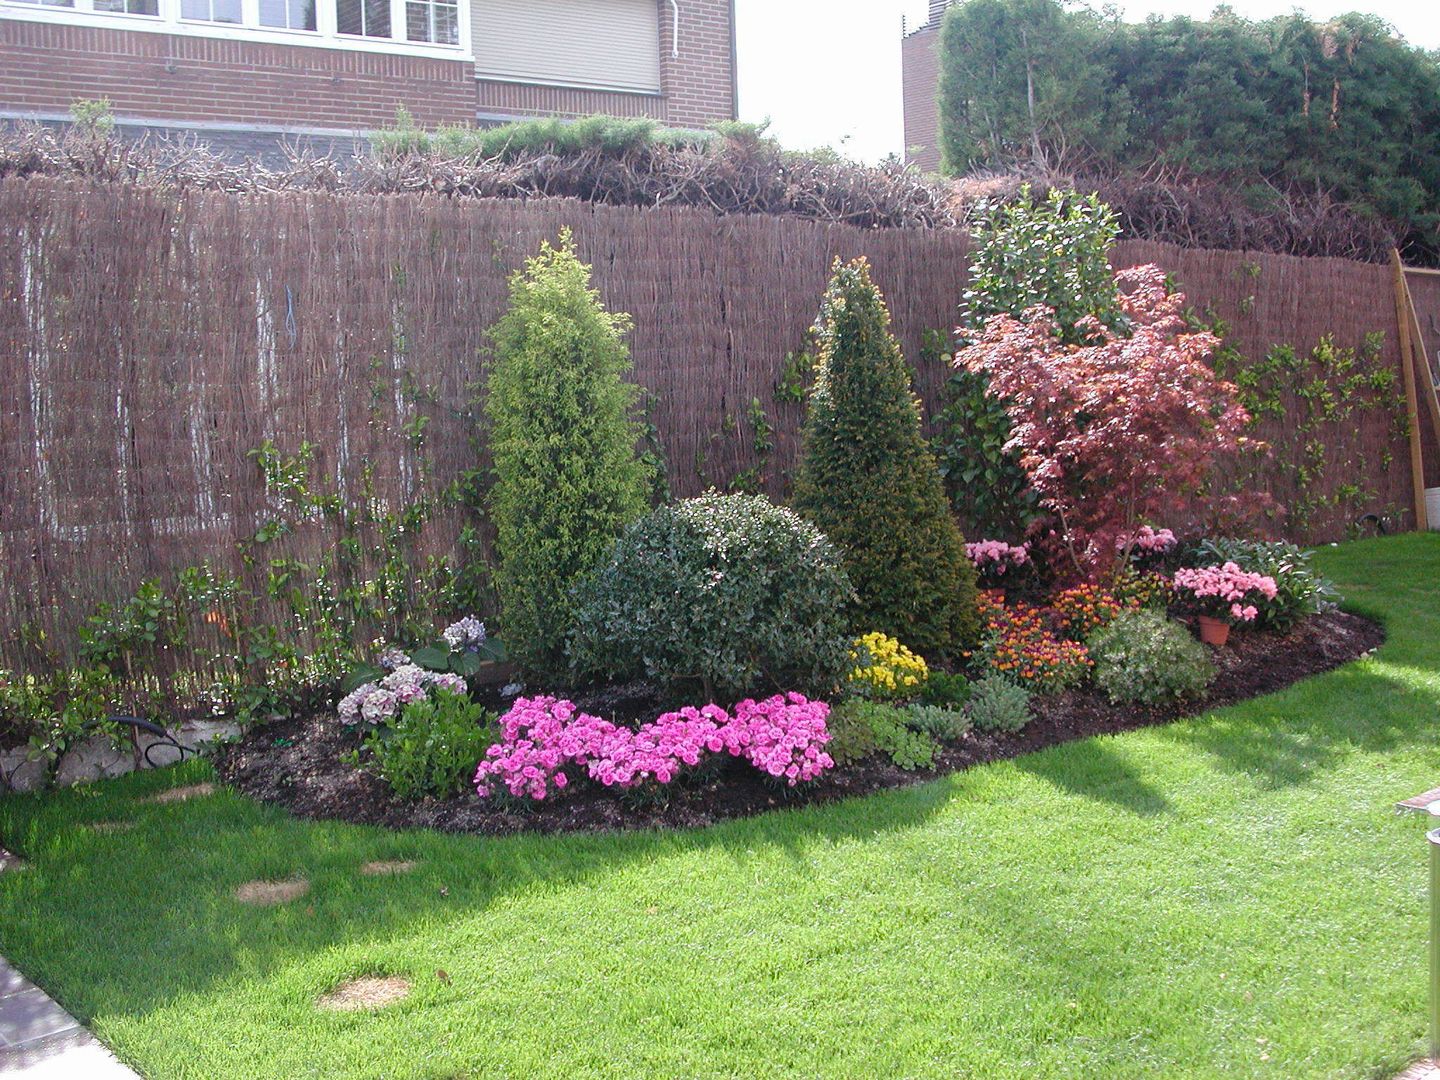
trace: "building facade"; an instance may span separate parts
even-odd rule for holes
[[[906,27],[902,37],[902,83],[905,147],[905,161],[927,172],[938,172],[941,164],[938,106],[940,24],[951,0],[930,0],[928,19],[923,25],[912,30]]]
[[[265,154],[286,137],[351,144],[368,132],[392,123],[402,106],[421,125],[490,123],[532,116],[603,113],[654,118],[674,127],[697,127],[736,116],[733,0],[0,0],[0,120],[65,121],[75,100],[107,99],[122,131],[195,132],[216,147]]]

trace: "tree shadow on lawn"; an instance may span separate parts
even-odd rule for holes
[[[1017,768],[1071,794],[1110,804],[1143,817],[1150,817],[1171,812],[1171,804],[1161,792],[1141,776],[1121,752],[1116,749],[1113,736],[1097,736],[1053,747],[1013,759]]]
[[[25,854],[27,871],[0,878],[0,952],[80,1018],[138,1016],[226,982],[263,979],[329,951],[366,948],[440,921],[459,920],[525,893],[552,894],[636,866],[703,851],[736,862],[778,851],[803,869],[811,847],[861,841],[922,825],[957,795],[952,784],[932,783],[829,804],[776,811],[696,830],[489,837],[302,820],[224,789],[203,798],[164,805],[144,801],[161,790],[214,778],[207,763],[188,764],[50,795],[0,798],[0,842]],[[247,906],[234,900],[236,887],[255,880],[282,881],[302,877],[311,883],[307,897],[274,907]],[[414,861],[414,871],[398,875],[364,876],[359,867],[376,860]],[[115,832],[92,825],[132,820],[135,827]]]
[[[1375,660],[1350,663],[1318,679],[1305,680],[1279,692],[1239,703],[1195,721],[1167,725],[1159,730],[1162,737],[1178,745],[1205,752],[1216,768],[1251,777],[1261,789],[1274,790],[1307,784],[1350,752],[1385,753],[1405,746],[1440,747],[1440,729],[1433,721],[1440,709],[1440,696],[1400,676],[1406,669]]]

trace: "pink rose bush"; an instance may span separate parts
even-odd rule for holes
[[[667,784],[708,755],[725,752],[748,760],[756,768],[792,786],[813,779],[834,765],[824,748],[830,737],[826,724],[830,706],[792,692],[759,702],[748,699],[735,706],[733,715],[714,704],[667,713],[633,731],[580,711],[571,702],[550,697],[519,698],[500,721],[501,741],[490,747],[476,772],[475,783],[480,796],[489,796],[501,785],[512,795],[538,801],[568,785],[567,765],[582,768],[591,779],[608,788],[629,789],[648,783]]]
[[[1263,600],[1273,600],[1279,590],[1273,577],[1243,570],[1234,561],[1218,566],[1178,569],[1174,575],[1173,587],[1177,595],[1191,604],[1199,613],[1234,623],[1254,621],[1258,615],[1257,603]]]
[[[1002,540],[984,540],[965,544],[966,554],[982,577],[990,581],[997,581],[1012,569],[1018,569],[1029,562],[1029,544],[1012,545]]]

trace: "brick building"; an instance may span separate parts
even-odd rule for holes
[[[902,39],[902,83],[905,145],[905,161],[929,172],[938,172],[941,160],[937,103],[939,76],[938,48],[941,21],[952,0],[930,0],[927,21],[919,28],[904,31]]]
[[[608,114],[652,117],[672,126],[695,127],[737,116],[733,0],[0,0],[0,120],[64,121],[75,100],[107,98],[122,131],[194,131],[218,149],[271,156],[285,136],[344,148],[392,121],[401,105],[423,126],[495,122],[528,116]]]

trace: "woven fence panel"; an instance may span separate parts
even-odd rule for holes
[[[97,602],[126,597],[140,580],[203,561],[235,569],[237,548],[267,512],[261,475],[249,453],[269,439],[283,454],[313,444],[316,475],[345,495],[398,503],[452,479],[483,456],[472,405],[491,326],[504,310],[508,277],[545,241],[569,226],[606,305],[632,314],[633,379],[647,391],[647,417],[669,462],[670,490],[685,497],[754,469],[774,497],[787,493],[804,408],[775,396],[785,354],[804,348],[833,259],[868,255],[932,413],[947,372],[920,357],[924,331],[950,327],[964,286],[968,242],[960,232],[856,229],[774,217],[718,217],[690,208],[633,209],[554,201],[466,201],[417,196],[335,196],[312,192],[238,196],[35,179],[0,181],[0,568],[0,662],[14,662],[21,637],[41,629],[62,649]],[[1261,350],[1276,341],[1310,345],[1326,332],[1351,345],[1377,329],[1387,334],[1386,363],[1395,363],[1393,299],[1384,267],[1126,242],[1115,255],[1116,266],[1155,260],[1176,274],[1196,304],[1250,311],[1232,323],[1241,348]],[[1353,438],[1393,453],[1395,465],[1366,479],[1380,505],[1409,503],[1408,459],[1378,417]],[[335,540],[318,527],[290,538],[288,556],[316,555]],[[774,451],[758,454],[750,415],[757,400],[773,430]],[[434,554],[449,550],[458,522],[438,521],[423,540]],[[1346,521],[1315,521],[1306,540],[1339,538]],[[1275,495],[1284,502],[1288,472],[1275,470]],[[423,448],[407,436],[425,416]]]

